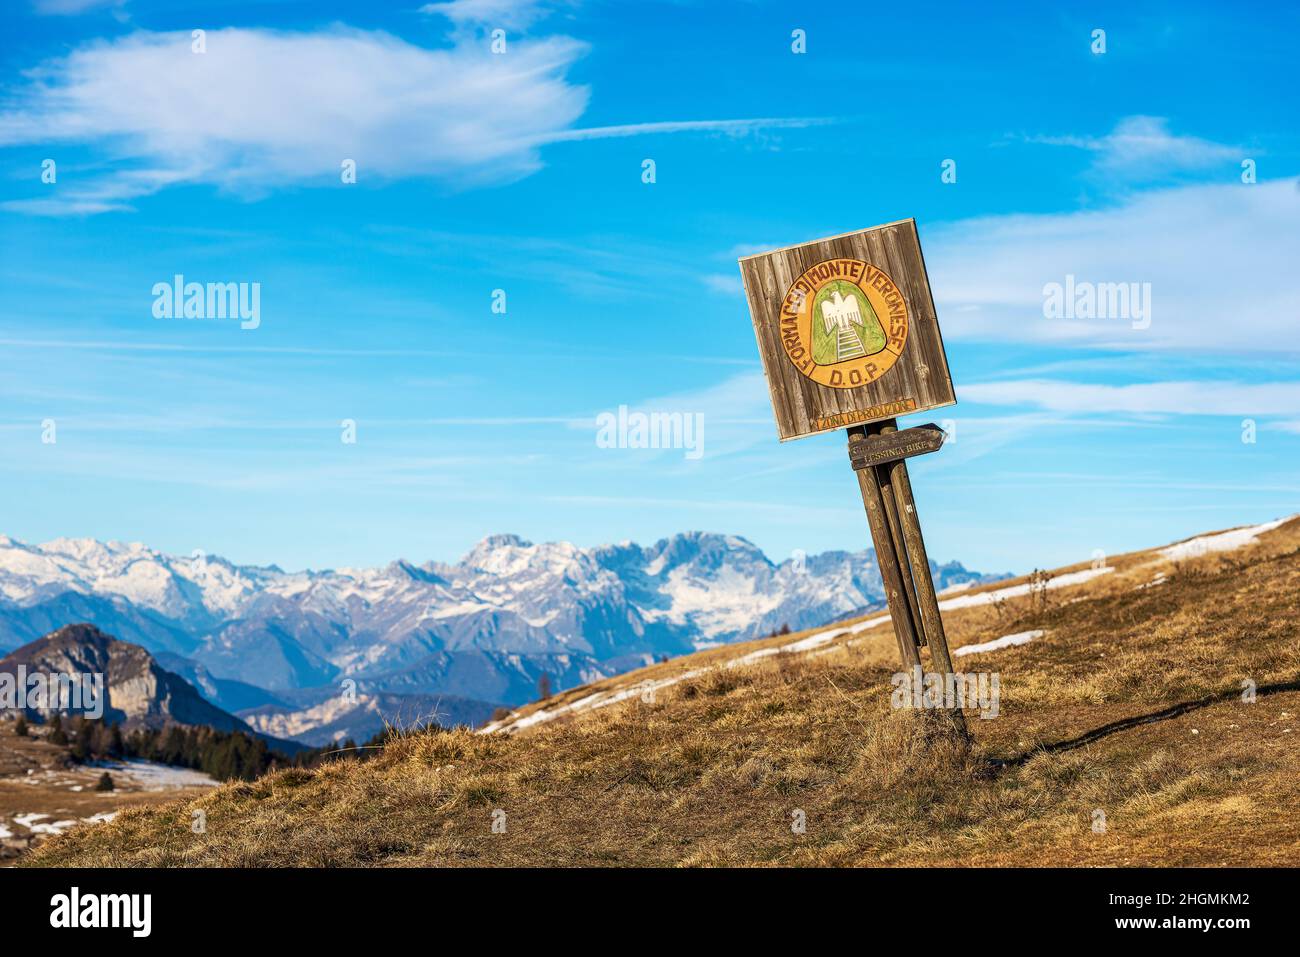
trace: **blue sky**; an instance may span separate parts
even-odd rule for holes
[[[1093,4],[1055,12],[1032,5],[863,5],[635,3],[170,3],[40,0],[7,4],[0,16],[0,423],[2,532],[29,541],[85,535],[296,568],[455,558],[493,531],[588,545],[703,529],[746,535],[779,561],[795,550],[866,547],[869,535],[840,433],[778,444],[736,264],[737,256],[908,217],[919,225],[960,404],[910,420],[950,419],[956,441],[911,468],[932,556],[995,571],[1059,565],[1300,511],[1300,291],[1300,166],[1293,48],[1300,14],[1276,4]],[[180,272],[189,280],[261,283],[260,325],[154,318],[152,287]],[[618,408],[703,414],[703,454],[597,447],[595,417]],[[1045,318],[1043,287],[1065,279],[1150,284],[1150,320]],[[341,182],[342,160],[356,160],[356,183]],[[342,420],[356,421],[356,443],[341,442]],[[806,53],[791,51],[793,30],[806,31]],[[506,314],[491,311],[495,289],[506,292]],[[956,161],[956,183],[940,180],[946,159]],[[505,30],[505,53],[490,51],[495,29]]]

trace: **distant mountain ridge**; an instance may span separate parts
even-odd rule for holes
[[[21,644],[73,621],[84,621],[157,654],[214,700],[235,710],[285,715],[284,691],[305,689],[316,707],[351,677],[361,694],[443,696],[465,714],[533,699],[542,674],[558,690],[709,645],[761,636],[785,626],[808,628],[881,604],[884,597],[873,552],[830,552],[773,563],[755,545],[737,536],[688,531],[645,547],[627,543],[584,549],[566,542],[534,544],[512,534],[486,537],[457,563],[394,561],[381,568],[286,572],[274,566],[240,566],[214,556],[174,557],[137,544],[66,538],[35,546],[0,535],[0,650]],[[937,587],[1006,577],[971,572],[956,562],[934,568]],[[276,726],[299,726],[295,719],[283,718]]]

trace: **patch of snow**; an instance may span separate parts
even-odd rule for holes
[[[14,816],[11,822],[24,828],[30,834],[57,835],[80,823],[97,823],[111,820],[117,816],[118,811],[104,811],[83,819],[69,819],[46,821],[50,816],[49,814],[33,812]],[[0,839],[16,836],[14,832],[0,823]]]
[[[1014,646],[1022,645],[1040,637],[1046,632],[1042,630],[1032,630],[1008,635],[986,642],[963,646],[954,650],[954,657],[991,651]]]
[[[39,823],[42,819],[49,818],[48,814],[33,812],[14,816],[13,822],[25,828],[32,834],[43,834],[56,835],[80,822],[75,819],[59,820],[46,823]]]
[[[850,626],[846,629],[848,633],[856,634],[892,620],[889,615],[885,614],[862,621]],[[945,607],[940,602],[940,608]]]
[[[49,824],[39,824],[35,825],[30,829],[33,834],[39,834],[43,833],[53,835],[57,835],[79,823],[78,819],[67,819],[50,822]]]
[[[781,653],[783,649],[782,647],[770,647],[757,650],[727,661],[724,667],[731,668],[740,667],[748,665],[765,658]]]
[[[1162,556],[1172,561],[1182,560],[1199,556],[1214,552],[1235,550],[1252,543],[1262,534],[1280,526],[1291,520],[1294,516],[1284,518],[1253,526],[1247,526],[1212,535],[1201,536],[1169,546],[1160,550]]]
[[[603,707],[664,688],[703,674],[714,669],[702,668],[655,681],[642,681],[616,692],[600,691],[561,706],[539,710],[513,721],[508,718],[487,725],[480,729],[480,733],[489,733],[502,730],[513,733],[524,728],[547,722],[566,714]]]
[[[828,629],[780,647],[783,652],[796,653],[811,650],[825,644],[842,632]]]
[[[1000,599],[1023,596],[1029,593],[1034,584],[1026,582],[1019,585],[1009,586],[992,591],[973,595],[963,595],[938,602],[939,608],[944,610],[970,607],[991,604]],[[1044,587],[1049,590],[1081,584],[1101,575],[1113,572],[1114,567],[1090,568],[1057,576],[1048,580]]]
[[[204,773],[199,771],[136,759],[130,759],[124,762],[107,762],[100,764],[115,776],[120,776],[145,791],[160,791],[193,787],[215,787],[220,783]]]
[[[552,720],[564,714],[607,706],[643,693],[664,688],[714,670],[710,667],[691,670],[682,674],[654,681],[640,682],[614,693],[603,691],[576,700],[568,704],[548,709],[540,709],[511,722],[510,717],[485,725],[479,733],[490,733],[503,730],[510,733]],[[838,636],[858,632],[890,620],[888,614],[860,622],[847,628],[842,626],[828,628],[784,645],[760,649],[727,661],[722,667],[731,668],[744,666],[777,654],[806,652],[826,644]]]
[[[461,601],[454,604],[431,610],[427,608],[421,617],[427,619],[435,619],[448,618],[474,614],[485,610],[486,604],[482,601]]]
[[[964,591],[974,587],[980,582],[972,581],[954,583],[938,591],[937,594],[941,595]]]
[[[723,567],[713,578],[705,580],[691,577],[691,569],[682,565],[668,574],[663,590],[671,605],[662,618],[681,626],[689,621],[694,623],[704,638],[712,638],[718,635],[739,633],[752,622],[777,608],[782,597],[776,593],[762,594],[756,591],[756,580],[730,567]]]

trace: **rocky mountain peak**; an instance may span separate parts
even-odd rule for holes
[[[194,688],[178,676],[161,668],[144,647],[116,639],[88,622],[65,626],[21,647],[0,660],[0,672],[16,677],[21,673],[74,677],[106,694],[107,700],[100,703],[103,719],[131,726],[161,727],[171,723],[209,726],[222,730],[252,731],[244,722],[210,704]],[[94,714],[93,698],[82,698],[79,710]],[[29,706],[26,710],[32,715],[49,716],[54,708],[36,709]]]
[[[706,573],[715,572],[727,565],[772,568],[772,564],[756,545],[739,536],[691,530],[659,541],[647,551],[652,574],[664,574],[682,566],[690,566],[695,570]]]

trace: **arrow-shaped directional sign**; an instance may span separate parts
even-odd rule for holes
[[[930,423],[916,427],[864,437],[855,437],[849,444],[849,455],[853,468],[857,470],[936,451],[941,447],[946,437],[945,432],[937,425]]]

